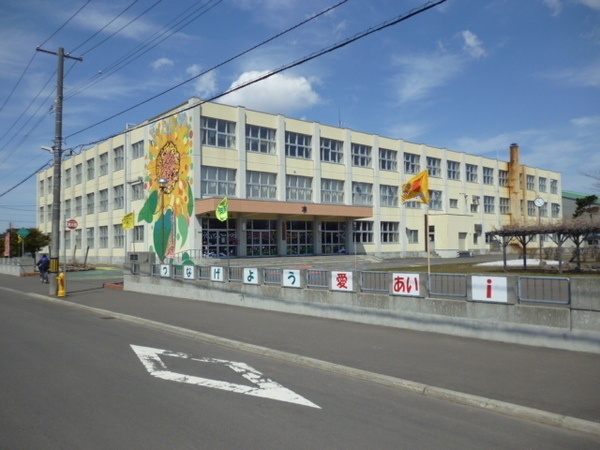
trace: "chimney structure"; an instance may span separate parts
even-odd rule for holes
[[[522,222],[523,216],[522,205],[524,188],[521,185],[520,175],[522,172],[522,168],[520,164],[520,149],[517,143],[511,143],[510,148],[509,175],[510,214],[511,216],[511,224],[520,223]]]

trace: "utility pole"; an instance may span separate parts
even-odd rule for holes
[[[61,185],[62,138],[63,87],[64,75],[64,58],[66,58],[82,61],[83,57],[74,57],[64,53],[64,48],[60,47],[57,52],[48,51],[39,47],[35,50],[58,56],[57,87],[55,105],[55,139],[53,149],[54,164],[53,165],[53,191],[51,245],[50,257],[50,270],[53,275],[50,278],[49,290],[50,295],[57,295],[57,289],[58,287],[56,278],[59,270],[60,234],[61,230],[60,221]]]

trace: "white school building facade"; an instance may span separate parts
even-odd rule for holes
[[[106,263],[121,264],[127,252],[155,252],[158,260],[191,261],[197,264],[216,257],[258,257],[304,255],[365,254],[382,258],[425,256],[428,250],[439,257],[453,257],[464,251],[483,255],[497,248],[488,234],[505,224],[558,220],[562,215],[560,173],[520,164],[518,145],[507,144],[507,161],[479,156],[333,126],[194,99],[66,159],[62,162],[61,225],[61,259]],[[38,228],[47,233],[52,230],[52,168],[37,174]],[[430,207],[414,202],[401,203],[402,185],[426,168],[429,173]],[[215,208],[224,197],[228,198],[228,220],[222,222],[215,217]],[[125,214],[134,213],[134,229],[124,230],[122,222]]]

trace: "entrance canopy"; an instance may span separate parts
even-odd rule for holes
[[[364,206],[356,206],[329,204],[321,204],[294,202],[255,200],[228,198],[228,209],[230,216],[235,217],[260,214],[274,214],[287,216],[296,218],[307,217],[318,218],[322,220],[343,218],[352,219],[368,218],[373,216],[372,207]],[[222,199],[220,196],[215,198],[199,199],[195,200],[195,214],[209,217],[213,217],[218,204]]]

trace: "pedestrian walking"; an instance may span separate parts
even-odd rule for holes
[[[48,276],[48,274],[50,266],[50,261],[47,256],[46,254],[43,254],[39,261],[36,264],[40,273],[40,279],[42,283],[49,283]]]

